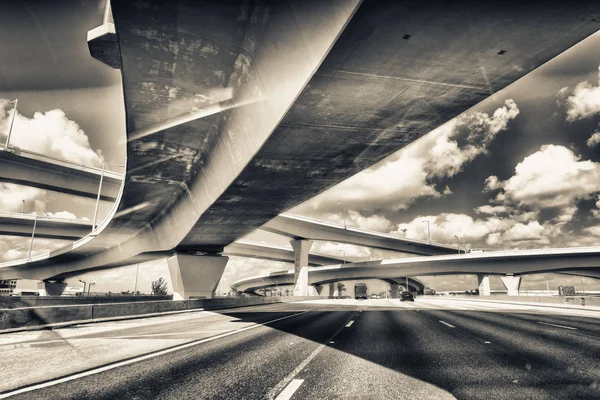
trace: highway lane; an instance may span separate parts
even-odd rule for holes
[[[463,302],[460,306],[452,303],[417,299],[416,303],[402,303],[397,300],[339,301],[331,302],[318,301],[232,310],[227,314],[204,317],[186,324],[185,320],[149,324],[111,329],[98,325],[98,331],[79,336],[80,340],[155,341],[174,335],[189,341],[199,337],[193,332],[212,329],[213,340],[13,397],[27,399],[81,398],[96,399],[123,398],[177,398],[236,399],[273,398],[290,393],[294,399],[365,398],[430,398],[501,399],[600,398],[600,313],[557,309],[545,307]],[[236,323],[246,330],[222,337],[215,331],[234,332]],[[255,325],[274,319],[269,325]]]

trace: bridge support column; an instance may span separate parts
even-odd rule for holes
[[[294,296],[308,296],[308,254],[313,242],[309,240],[293,240],[290,242],[294,251],[295,255],[294,278]]]
[[[394,299],[395,299],[399,298],[398,291],[399,285],[396,283],[390,283],[391,294],[391,298]]]
[[[521,282],[521,277],[519,276],[503,276],[505,277],[501,277],[501,279],[508,292],[507,294],[510,296],[518,296],[519,294],[519,290]]]
[[[488,275],[479,274],[477,275],[478,283],[479,295],[482,296],[490,296],[491,294],[490,284],[489,277]]]
[[[197,255],[177,254],[167,259],[170,274],[173,286],[174,295],[173,300],[180,300],[192,298],[213,298],[219,282],[229,258],[225,256],[217,255]]]
[[[56,281],[52,282],[48,281],[42,281],[37,284],[39,291],[39,296],[61,296],[63,292],[67,285],[66,282],[60,281]]]
[[[336,284],[334,283],[329,283],[328,286],[328,296],[331,297],[335,297],[336,295]]]

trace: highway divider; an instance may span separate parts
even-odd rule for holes
[[[154,301],[136,302],[126,302],[106,304],[68,305],[16,308],[0,310],[0,333],[53,328],[70,325],[122,319],[142,318],[167,314],[203,310],[213,310],[307,300],[320,299],[326,299],[327,297],[306,296],[308,297],[239,297],[208,299]]]

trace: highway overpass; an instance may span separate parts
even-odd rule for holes
[[[100,178],[102,177],[100,200],[115,201],[119,192],[123,179],[123,174],[112,171],[76,164],[23,149],[10,147],[0,152],[0,182],[12,183],[84,197],[96,199],[100,188]]]
[[[453,254],[457,253],[457,247],[404,238],[394,235],[381,233],[327,222],[288,213],[283,213],[264,224],[259,229],[286,236],[295,240],[304,239],[316,241],[323,241],[343,243],[367,247],[421,255],[432,255]]]
[[[598,30],[596,2],[577,2],[559,5],[542,2],[491,1],[476,7],[466,0],[449,3],[426,2],[338,1],[319,3],[267,1],[255,6],[243,1],[227,3],[155,0],[142,3],[121,0],[112,2],[112,17],[87,35],[91,54],[122,71],[126,113],[127,166],[115,208],[95,232],[59,250],[24,261],[5,263],[0,267],[0,278],[25,278],[58,281],[68,274],[116,264],[148,251],[177,251],[171,263],[173,273],[181,274],[205,269],[206,280],[183,280],[176,290],[186,297],[186,292],[211,294],[211,287],[226,265],[227,258],[219,255],[226,246],[290,208],[335,185],[403,147],[491,95]],[[297,276],[306,276],[308,241],[295,241]],[[303,277],[297,287],[299,295],[307,291]]]
[[[235,291],[239,291],[253,293],[258,290],[262,289],[295,284],[295,277],[294,270],[289,270],[270,273],[269,274],[241,279],[232,283],[231,288]],[[345,274],[334,271],[326,267],[311,267],[308,271],[308,284],[316,289],[317,294],[331,296],[338,296],[335,284],[348,279],[344,278]],[[389,283],[392,293],[392,298],[398,298],[398,287],[405,288],[408,281],[408,290],[418,292],[422,292],[425,287],[423,283],[417,279],[403,276],[385,277],[379,276],[374,278],[369,270],[363,270],[362,275],[359,273],[355,273],[351,280],[379,279]],[[325,294],[322,289],[325,285],[329,286]],[[350,287],[347,293],[351,293]]]
[[[578,248],[544,249],[436,256],[395,259],[340,264],[314,268],[308,268],[308,284],[361,279],[387,279],[400,276],[417,276],[463,274],[473,274],[478,275],[480,294],[490,295],[489,275],[500,275],[502,281],[506,287],[509,295],[518,295],[522,275],[536,273],[555,272],[600,278],[600,247]],[[294,282],[294,272],[290,271],[276,276],[268,275],[243,279],[233,283],[232,288],[242,290],[256,290],[266,286],[273,286],[275,281]]]

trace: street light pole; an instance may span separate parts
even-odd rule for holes
[[[22,205],[21,214],[25,213],[24,212],[25,201],[23,198],[22,203]]]
[[[34,220],[34,224],[33,228],[32,233],[29,250],[28,256],[27,260],[29,261],[31,257],[31,255],[34,239],[35,232],[37,223],[37,215]]]
[[[87,296],[89,297],[90,295],[91,286],[95,284],[95,282],[91,282],[88,286]]]
[[[460,240],[458,236],[456,235],[453,236],[456,238],[457,238],[457,246],[458,254],[460,254]]]
[[[79,280],[79,282],[84,283],[84,286],[82,294],[84,297],[86,293],[87,282],[82,280]]]
[[[343,253],[343,264],[345,264],[346,258],[346,254],[344,250],[338,250],[338,251]]]
[[[17,112],[17,107],[18,99],[13,100],[15,101],[9,102],[9,104],[14,102],[13,113],[9,127],[7,138],[4,148],[6,150],[8,150],[9,142],[11,137],[15,116]]]
[[[431,246],[431,240],[430,229],[430,225],[429,220],[425,220],[421,222],[427,223],[428,237],[428,242]]]
[[[134,290],[134,296],[137,295],[137,286],[138,282],[139,268],[139,262],[136,267],[136,276]]]
[[[404,228],[400,230],[403,232],[404,236],[405,239],[406,237],[407,228]]]

